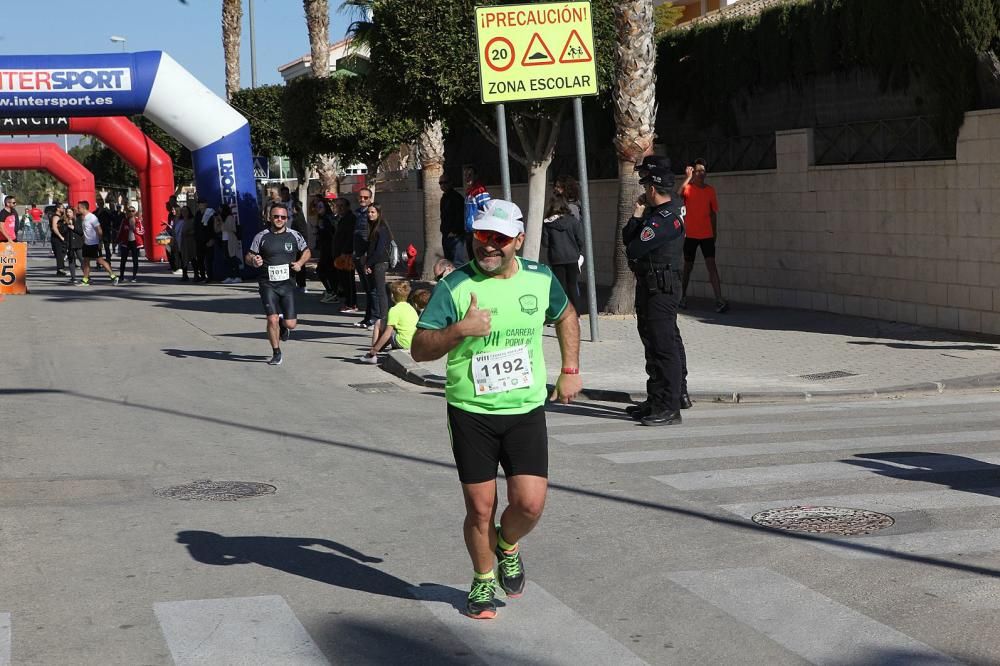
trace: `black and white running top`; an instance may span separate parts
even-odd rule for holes
[[[274,233],[268,228],[256,234],[249,249],[251,253],[261,255],[263,262],[258,279],[260,283],[282,284],[294,280],[289,265],[296,260],[300,253],[307,249],[307,243],[301,234],[291,229],[287,229],[280,233]]]

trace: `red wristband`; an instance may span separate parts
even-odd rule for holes
[[[578,368],[565,367],[560,370],[562,374],[572,375],[576,375],[580,373]]]

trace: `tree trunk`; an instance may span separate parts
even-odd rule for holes
[[[313,76],[319,78],[327,76],[329,69],[329,44],[328,40],[329,26],[329,11],[328,0],[303,0],[303,4],[309,37],[311,53],[311,68]]]
[[[242,19],[242,0],[223,0],[222,7],[222,37],[224,53],[226,93],[227,99],[231,99],[232,94],[240,89],[240,50]]]
[[[635,278],[628,266],[622,239],[622,229],[630,217],[636,200],[643,190],[638,181],[638,176],[634,170],[634,162],[623,161],[619,163],[619,196],[618,200],[619,222],[616,226],[614,246],[614,279],[611,294],[604,311],[610,314],[634,314],[634,298]],[[628,212],[624,222],[621,221],[621,212],[627,208]]]
[[[436,261],[444,256],[440,231],[441,218],[440,213],[441,192],[438,182],[444,171],[444,142],[443,127],[441,121],[433,121],[425,124],[419,138],[419,148],[423,185],[424,231],[422,279],[429,280],[434,277],[433,266]]]
[[[655,139],[656,102],[655,97],[655,72],[654,13],[652,0],[624,0],[614,6],[617,36],[616,55],[616,75],[613,87],[614,112],[616,124],[614,143],[619,162],[618,220],[614,250],[614,281],[611,296],[605,308],[607,312],[615,314],[634,314],[634,276],[628,268],[621,237],[621,230],[630,217],[639,193],[638,179],[633,169],[642,156],[651,152]]]
[[[525,240],[522,250],[522,256],[527,259],[539,261],[541,234],[546,200],[547,178],[548,169],[554,154],[550,152],[543,160],[532,163],[529,167],[529,178],[528,182],[529,198],[528,210],[525,215]]]
[[[340,192],[340,185],[338,161],[335,155],[325,155],[317,157],[316,164],[316,170],[323,189],[324,193],[329,192],[335,193],[339,198]]]

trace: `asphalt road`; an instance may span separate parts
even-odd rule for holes
[[[0,302],[4,330],[0,475],[0,664],[806,664],[1000,664],[1000,640],[995,631],[1000,603],[1000,396],[992,394],[934,396],[870,402],[752,406],[695,405],[679,428],[640,428],[620,416],[619,405],[589,403],[550,410],[552,492],[541,524],[522,544],[530,586],[525,597],[507,602],[494,622],[473,622],[459,613],[471,574],[461,537],[461,495],[451,462],[441,393],[399,383],[375,367],[356,363],[364,341],[349,322],[309,298],[280,368],[264,364],[269,355],[254,287],[184,286],[161,274],[134,285],[72,287],[35,274],[32,295]],[[866,535],[834,538],[765,529],[748,519],[764,510],[797,505],[820,505],[872,510],[892,517],[894,524]],[[274,486],[274,493],[232,501],[183,500],[157,495],[156,491],[201,480],[257,482]],[[351,385],[375,383],[388,392],[362,393]]]

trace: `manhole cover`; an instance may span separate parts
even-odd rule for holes
[[[154,494],[160,497],[173,499],[186,500],[230,501],[276,493],[276,487],[265,483],[238,481],[222,481],[200,480],[191,483],[168,487],[154,490]]]
[[[403,391],[402,387],[390,382],[386,382],[384,383],[353,384],[348,386],[362,393],[372,394],[377,393],[386,393],[399,392]]]
[[[857,376],[857,373],[853,373],[843,370],[836,370],[833,371],[809,374],[798,376],[800,378],[812,381],[820,381],[834,379]]]
[[[760,525],[780,530],[849,536],[866,534],[892,526],[895,522],[891,516],[867,510],[824,506],[795,506],[765,510],[752,516],[752,520]]]

